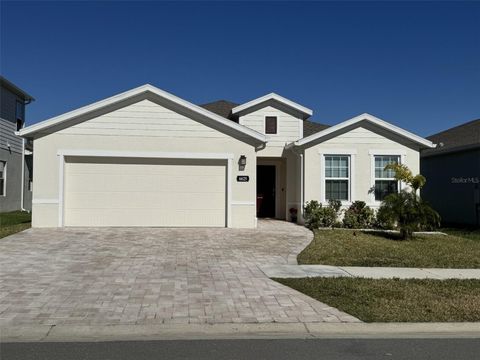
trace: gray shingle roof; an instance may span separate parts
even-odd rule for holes
[[[303,137],[306,137],[314,134],[324,130],[330,127],[330,125],[318,123],[316,122],[305,120],[303,126]]]
[[[212,102],[209,103],[198,105],[216,114],[226,118],[230,118],[231,112],[231,110],[235,107],[239,105],[239,104],[225,100],[220,100]]]
[[[231,101],[223,100],[216,101],[199,105],[200,106],[216,114],[231,120],[235,121],[231,116],[231,112],[233,108],[240,105]],[[303,136],[305,137],[321,131],[331,126],[311,121],[305,120],[303,127]]]
[[[480,147],[480,119],[477,119],[427,137],[427,138],[438,146],[434,149],[424,150],[421,154],[426,156],[431,155],[464,150],[472,148]]]

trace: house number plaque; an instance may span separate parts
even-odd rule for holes
[[[249,176],[242,175],[244,176],[237,176],[237,182],[248,182],[249,180]]]

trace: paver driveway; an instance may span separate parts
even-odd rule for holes
[[[123,228],[93,228],[31,229],[0,240],[0,325],[7,326],[34,324],[58,325],[157,324],[165,323],[286,322],[336,322],[359,321],[352,317],[271,280],[259,270],[258,265],[293,263],[296,255],[311,239],[312,234],[302,227],[280,221],[261,221],[257,230],[223,229]]]

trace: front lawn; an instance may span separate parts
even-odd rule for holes
[[[30,228],[31,224],[31,214],[26,212],[14,211],[15,212],[0,213],[0,239],[7,236],[24,230]]]
[[[367,322],[469,322],[480,321],[480,280],[429,280],[410,279],[406,280],[392,279],[335,278],[334,278],[302,278],[298,279],[273,279],[327,304]]]
[[[344,266],[374,266],[397,267],[426,267],[449,268],[480,268],[480,242],[476,236],[468,236],[462,237],[461,233],[457,232],[447,235],[419,235],[410,240],[399,240],[395,234],[375,233],[365,233],[360,231],[338,230],[317,230],[314,239],[297,257],[299,264],[318,264]]]

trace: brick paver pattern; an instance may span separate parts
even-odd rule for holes
[[[284,222],[260,221],[257,229],[167,228],[89,228],[31,229],[0,240],[0,326],[10,326],[34,324],[57,325],[160,324],[175,323],[256,323],[279,322],[358,322],[358,319],[282,285],[266,277],[258,265],[295,263],[295,255],[311,241],[312,234],[303,227]]]

